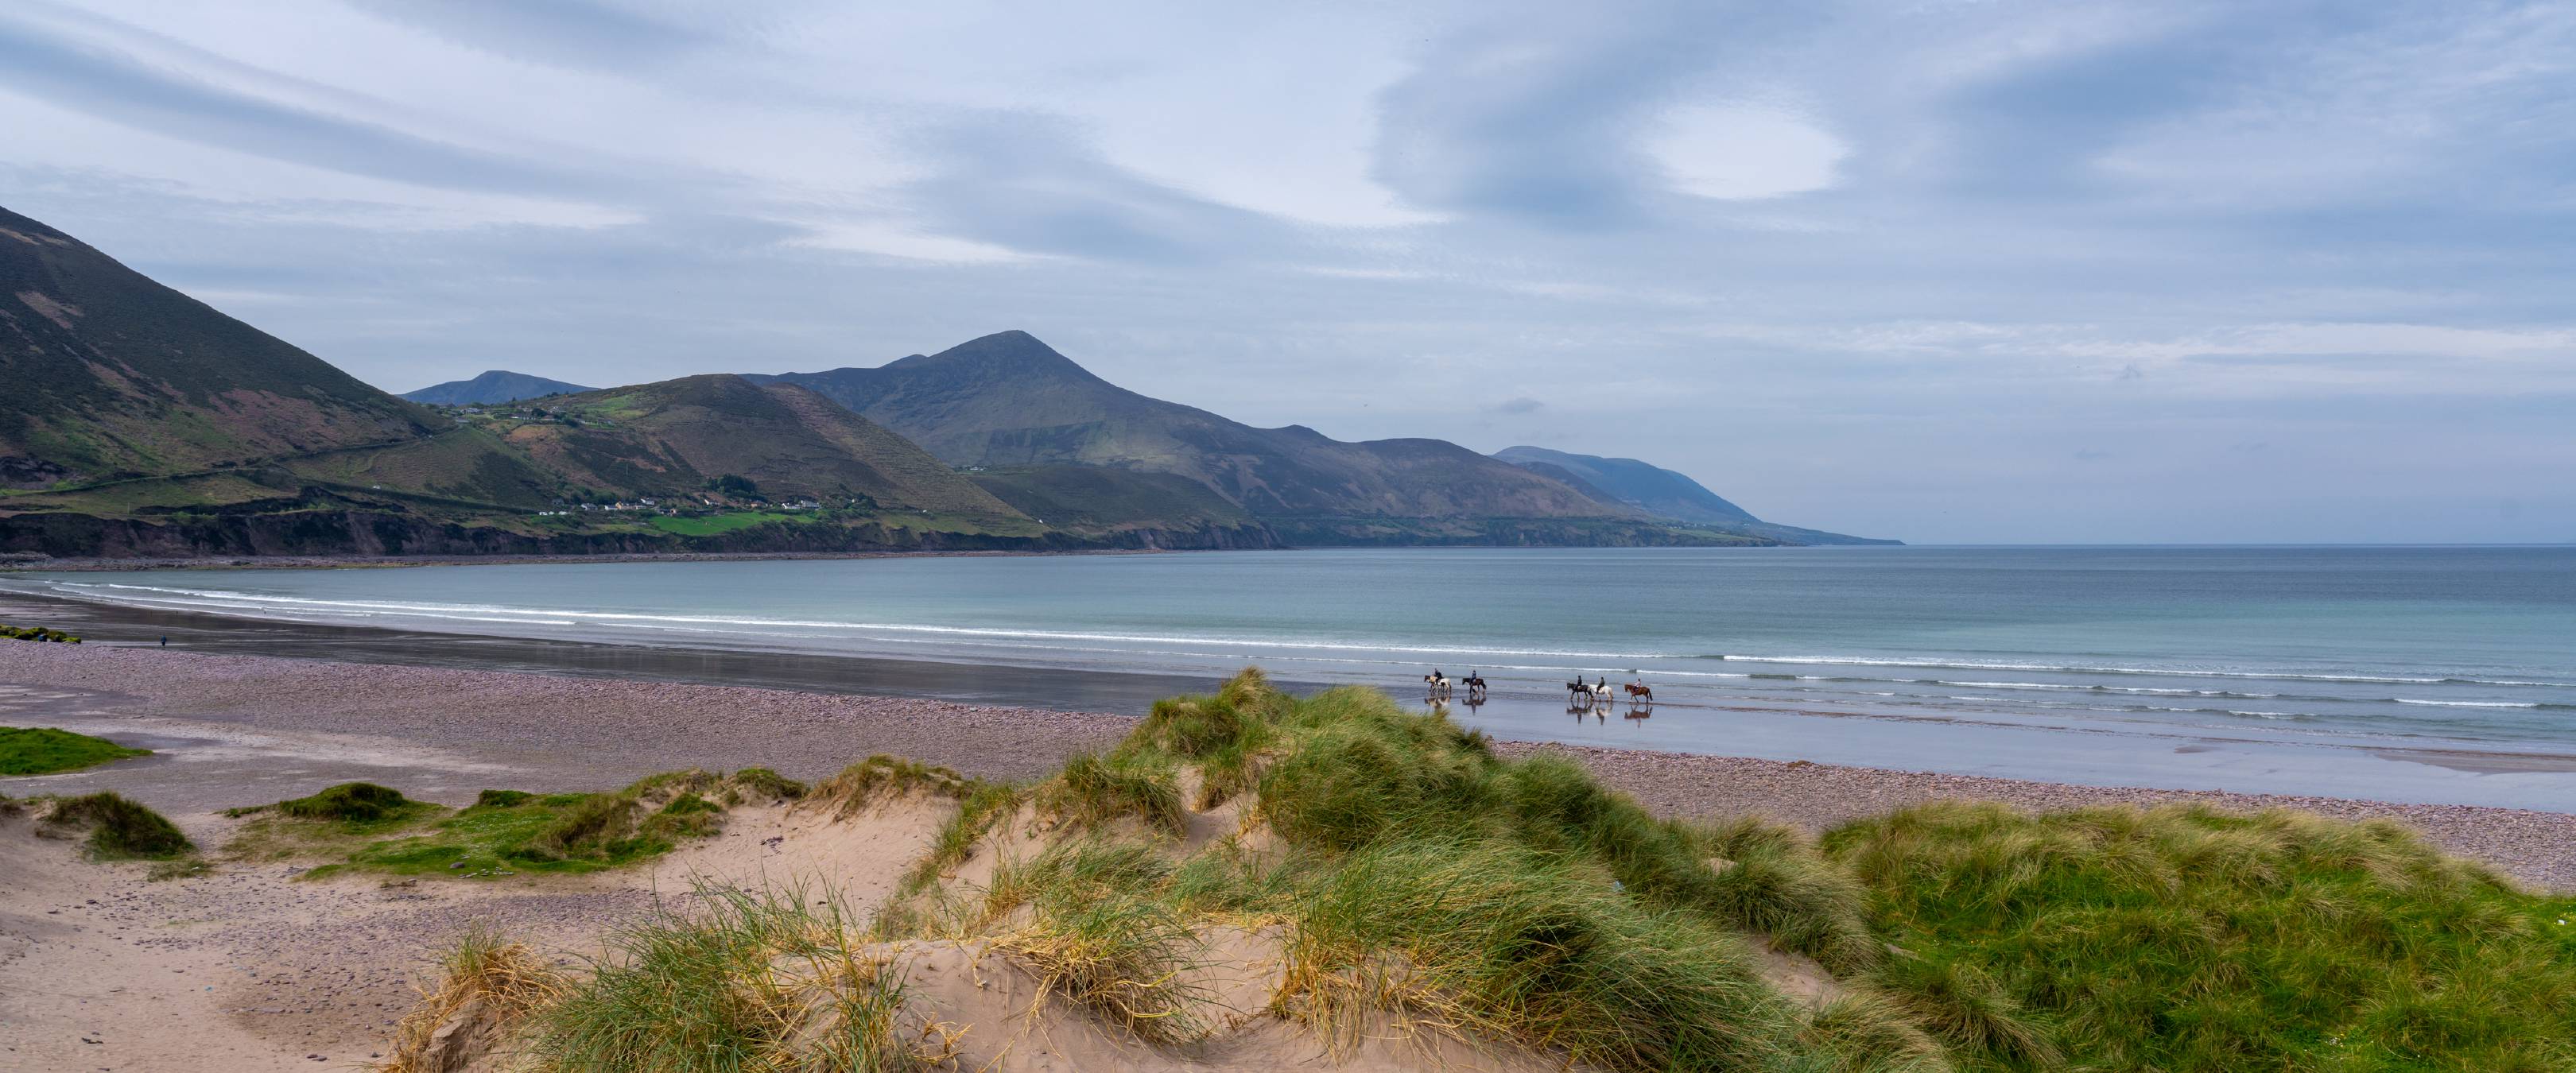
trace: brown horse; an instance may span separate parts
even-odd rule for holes
[[[1623,686],[1631,703],[1643,703],[1650,704],[1654,702],[1654,695],[1652,689],[1641,682],[1632,682]]]

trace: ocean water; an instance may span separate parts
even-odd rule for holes
[[[1479,672],[1495,684],[1492,704],[1452,712],[1511,736],[2098,781],[2344,793],[2371,779],[2399,789],[2374,794],[2576,808],[2576,547],[2088,548],[1580,549],[1399,549],[1149,555],[459,566],[404,569],[21,575],[4,584],[83,599],[259,617],[642,644],[814,651],[987,665],[1154,671],[1213,676],[1252,662],[1295,682],[1374,684],[1414,697],[1426,671]],[[1652,685],[1654,708],[1568,711],[1563,683],[1575,676]]]

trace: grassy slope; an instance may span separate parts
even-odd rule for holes
[[[548,406],[572,412],[580,424],[528,423],[510,429],[509,441],[580,484],[625,495],[676,496],[700,491],[711,478],[730,474],[750,478],[769,496],[867,496],[886,508],[1011,517],[1018,514],[904,439],[803,389],[787,385],[759,386],[739,377],[715,374],[552,399]]]
[[[428,412],[365,385],[311,355],[153,281],[46,225],[0,208],[0,380],[12,384],[12,403],[0,411],[0,458],[35,459],[46,473],[21,472],[20,484],[198,470],[214,463],[413,438],[428,428]]]
[[[150,750],[124,747],[110,741],[53,728],[22,728],[0,727],[0,776],[27,776],[79,770],[121,759],[149,755]]]
[[[1260,524],[1246,511],[1199,483],[1178,475],[1082,465],[1038,465],[990,469],[968,475],[973,482],[1030,517],[1044,520],[1047,524],[1084,531],[1108,531],[1139,527],[1248,527]]]

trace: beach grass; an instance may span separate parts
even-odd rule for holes
[[[1272,1007],[1343,1053],[1395,1020],[1488,1038],[1609,1070],[1944,1069],[1931,1034],[1891,1003],[1848,1002],[1817,1026],[1759,975],[1745,921],[1764,923],[1775,941],[1811,947],[1856,970],[1874,962],[1858,884],[1837,878],[1807,841],[1764,830],[1723,846],[1744,857],[1723,875],[1707,863],[1727,833],[1658,821],[1560,757],[1501,760],[1483,738],[1434,715],[1407,712],[1374,690],[1339,690],[1293,699],[1250,673],[1212,695],[1165,700],[1114,750],[1078,755],[1030,793],[1038,808],[1082,832],[1029,860],[1003,860],[988,882],[920,910],[901,904],[879,921],[879,935],[987,942],[1024,963],[1050,991],[1132,1037],[1159,1045],[1186,1042],[1209,1031],[1202,1004],[1181,984],[1202,957],[1205,929],[1222,923],[1281,935],[1288,980]],[[1252,811],[1277,832],[1278,844],[1256,853],[1229,836],[1179,855],[1170,841],[1189,815],[1238,794],[1254,795]],[[1176,775],[1194,762],[1204,788],[1222,769],[1233,790],[1182,803]]]
[[[896,1040],[894,1024],[901,993],[890,963],[865,951],[856,922],[833,897],[815,898],[802,888],[758,893],[701,887],[686,910],[669,905],[615,937],[611,952],[537,1017],[533,1049],[545,1068],[563,1073],[654,1070],[690,1073],[808,1070],[882,1071],[923,1068]],[[819,1011],[813,996],[832,996]]]
[[[1184,832],[1188,813],[1179,788],[1177,766],[1170,758],[1152,750],[1124,750],[1107,754],[1081,752],[1069,759],[1056,777],[1040,785],[1032,798],[1039,808],[1075,825],[1098,825],[1124,817],[1134,817],[1152,829],[1177,837]]]
[[[476,1056],[458,1054],[462,1033],[440,1031],[453,1019],[475,1015],[488,1025],[492,1042],[504,1041],[535,1011],[551,1007],[569,991],[569,979],[524,944],[508,939],[480,921],[469,928],[441,959],[437,983],[423,988],[423,1001],[397,1023],[391,1054],[372,1068],[378,1073],[450,1073]]]
[[[912,792],[952,797],[963,797],[973,788],[973,782],[949,768],[925,764],[886,754],[875,754],[848,766],[800,796],[808,806],[828,809],[842,816],[852,815],[882,801]]]
[[[512,790],[484,790],[475,804],[433,820],[436,805],[421,811],[403,811],[422,803],[411,802],[375,820],[325,820],[347,833],[368,834],[368,829],[349,830],[348,824],[380,824],[412,832],[348,847],[339,860],[304,873],[309,879],[356,870],[401,875],[442,875],[473,879],[528,873],[581,873],[621,867],[664,854],[688,841],[719,832],[729,809],[748,800],[769,801],[804,788],[767,769],[749,769],[729,777],[697,770],[662,773],[610,792],[543,794]]]
[[[25,776],[50,774],[80,770],[122,759],[149,755],[151,750],[125,747],[104,739],[53,728],[0,727],[0,776]]]
[[[956,801],[956,811],[889,903],[865,921],[797,892],[709,891],[623,936],[614,955],[531,1022],[548,1069],[901,1069],[923,1061],[896,1041],[908,1007],[889,953],[941,943],[1007,959],[1100,1032],[1179,1056],[1251,1016],[1302,1028],[1315,1048],[1344,1057],[1412,1033],[1462,1037],[1554,1065],[1629,1073],[2099,1073],[2246,1070],[2529,1072],[2576,1069],[2576,899],[2520,890],[2390,824],[2190,807],[2085,809],[2037,814],[1982,803],[1925,804],[1846,824],[1818,837],[1752,817],[1686,822],[1655,817],[1561,753],[1500,757],[1483,736],[1361,688],[1291,697],[1250,672],[1213,694],[1163,701],[1112,750],[1076,754],[1055,776],[1025,786],[982,782],[894,757],[870,757],[811,790],[807,802],[846,820],[891,797],[922,792]],[[1201,988],[1221,934],[1270,950],[1279,985],[1259,1010],[1219,1010]],[[526,845],[599,807],[594,796],[494,799],[453,816],[532,814],[510,837]],[[656,801],[712,792],[696,772],[656,782]],[[957,863],[994,853],[981,883],[955,879]],[[1220,807],[1237,827],[1178,839]]]
[[[2522,893],[2480,867],[2443,856],[2403,829],[2384,822],[2352,824],[2289,811],[2232,813],[2187,806],[2083,809],[2032,816],[1991,805],[1955,803],[1915,807],[1834,830],[1823,841],[1829,857],[1868,887],[1871,921],[1912,956],[1888,961],[1875,975],[1880,989],[1927,1020],[1946,1042],[1995,1069],[2049,1069],[2062,1054],[2101,1070],[2213,1071],[2251,1069],[2562,1070],[2576,1068],[2576,926],[2564,925],[2576,901]]]
[[[147,807],[115,793],[103,791],[80,796],[52,800],[42,822],[56,829],[86,828],[89,832],[86,844],[94,856],[101,859],[170,861],[184,858],[195,852],[195,844],[165,817]]]

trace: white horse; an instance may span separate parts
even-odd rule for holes
[[[1448,699],[1452,693],[1453,683],[1444,673],[1436,672],[1424,676],[1423,680],[1431,697],[1443,700]]]

